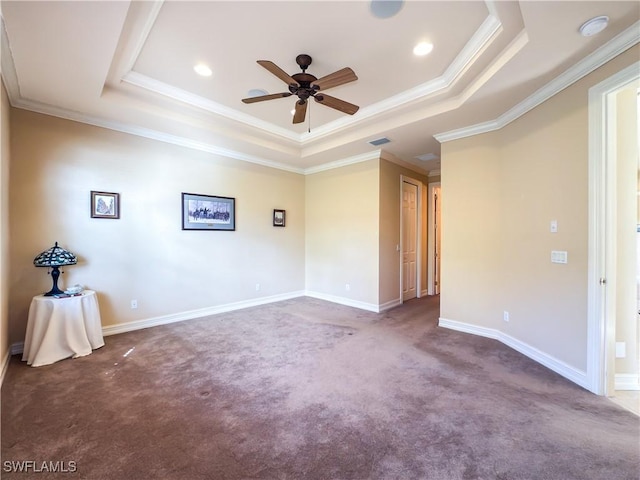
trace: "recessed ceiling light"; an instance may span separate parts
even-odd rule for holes
[[[422,56],[426,55],[432,51],[433,49],[433,44],[426,42],[420,42],[414,47],[413,51],[414,55],[418,56]]]
[[[212,75],[212,70],[205,64],[201,63],[194,65],[194,71],[199,75],[207,77]]]
[[[371,0],[370,7],[372,13],[375,17],[380,18],[389,18],[397,14],[401,9],[404,3],[404,0]]]
[[[580,34],[586,37],[594,35],[599,33],[607,27],[609,20],[609,16],[599,16],[591,19],[585,22],[579,29]]]

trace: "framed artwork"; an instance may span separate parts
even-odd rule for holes
[[[182,193],[182,230],[221,230],[234,231],[236,222],[235,215],[235,198],[204,195],[188,193]]]
[[[285,227],[285,214],[286,214],[285,210],[274,209],[273,214],[273,226],[280,227]]]
[[[95,218],[116,219],[120,219],[120,194],[118,193],[94,191],[91,191],[91,217]]]

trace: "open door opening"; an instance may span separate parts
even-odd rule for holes
[[[630,66],[590,89],[589,96],[590,143],[589,202],[590,217],[589,234],[589,292],[587,371],[588,388],[596,394],[611,396],[620,391],[638,391],[640,387],[640,327],[637,314],[637,272],[636,267],[638,208],[638,154],[640,147],[637,134],[638,118],[637,92],[640,87],[638,64]]]
[[[427,291],[427,295],[439,295],[441,286],[440,271],[441,253],[440,249],[441,241],[441,187],[440,182],[429,184],[428,195],[429,208],[428,213],[428,227],[427,258],[428,258]]]

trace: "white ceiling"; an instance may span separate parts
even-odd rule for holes
[[[370,1],[167,1],[163,2],[93,1],[56,2],[0,1],[2,20],[2,73],[12,105],[205,150],[298,172],[307,172],[376,156],[381,148],[388,158],[423,172],[439,170],[440,141],[499,128],[640,40],[640,2],[631,1],[406,1],[396,16],[382,19],[373,15]],[[255,62],[269,59],[292,76],[300,70],[294,59],[303,52],[314,58],[308,72],[319,78],[347,66],[354,70],[359,80],[329,90],[327,94],[361,106],[353,117],[311,101],[306,122],[294,126],[291,113],[296,96],[245,105],[241,101],[252,88],[274,93],[287,92],[287,85]],[[600,14],[610,17],[609,27],[597,36],[583,37],[577,31],[583,22]],[[413,46],[423,39],[434,44],[432,53],[422,58],[412,55]],[[192,69],[197,62],[207,63],[213,71],[212,77],[199,77]],[[385,136],[392,142],[377,148],[367,142]],[[437,158],[425,162],[415,157],[430,153]]]

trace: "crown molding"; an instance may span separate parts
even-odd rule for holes
[[[11,105],[14,105],[15,101],[20,97],[20,90],[10,45],[6,31],[4,19],[1,15],[0,18],[0,76],[2,77],[7,93]]]
[[[208,143],[151,129],[123,123],[85,114],[40,103],[20,99],[12,104],[13,107],[77,122],[95,126],[175,145],[218,155],[225,157],[299,174],[303,174],[305,170],[284,164],[267,160],[263,158],[218,146]]]
[[[499,34],[502,30],[502,25],[492,1],[487,1],[488,15],[483,22],[446,70],[443,75],[399,94],[363,108],[353,116],[344,117],[315,128],[312,132],[304,132],[299,134],[197,95],[192,94],[134,71],[133,66],[141,50],[143,41],[150,32],[163,2],[158,2],[156,8],[150,9],[140,36],[136,41],[136,47],[129,50],[125,64],[130,67],[122,77],[122,81],[198,108],[248,125],[281,138],[296,142],[302,147],[308,144],[372,118],[439,93],[451,87],[466,71]]]
[[[303,145],[320,139],[355,124],[380,115],[407,104],[412,104],[448,89],[459,79],[502,30],[502,24],[497,16],[492,13],[485,20],[449,66],[442,76],[436,78],[398,94],[361,109],[352,117],[345,117],[315,128],[313,132],[302,133],[300,140]],[[494,2],[487,2],[488,6]],[[490,11],[495,10],[488,7]]]
[[[186,104],[197,107],[208,112],[222,116],[254,127],[285,139],[299,143],[300,141],[300,135],[283,128],[223,105],[200,96],[188,92],[134,71],[131,71],[122,78],[122,81],[130,84]]]
[[[459,139],[498,130],[504,127],[574,83],[633,46],[640,41],[640,22],[637,22],[621,33],[606,44],[596,50],[515,106],[495,119],[477,124],[434,135],[435,140],[443,143]]]
[[[306,169],[292,167],[288,165],[263,159],[259,157],[180,136],[167,133],[92,116],[36,102],[18,99],[11,103],[12,107],[98,127],[196,150],[280,170],[303,175],[307,175],[338,168],[379,158],[381,157],[381,150],[377,150],[331,162]]]
[[[308,168],[303,171],[304,175],[308,175],[330,170],[354,164],[365,162],[367,161],[381,158],[382,150],[373,150],[375,151],[368,152],[343,159]]]

